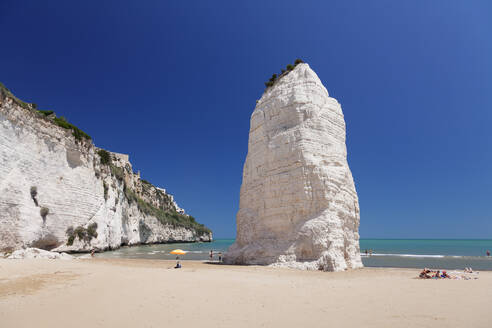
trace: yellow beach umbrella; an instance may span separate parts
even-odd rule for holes
[[[185,255],[186,253],[187,252],[180,249],[176,249],[172,251],[171,250],[170,254],[177,255]]]

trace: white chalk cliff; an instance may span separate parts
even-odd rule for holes
[[[127,155],[108,152],[111,161],[103,164],[99,149],[87,138],[76,138],[73,131],[54,124],[54,114],[49,115],[39,112],[30,105],[15,98],[7,89],[0,85],[0,251],[11,251],[22,248],[33,247],[49,250],[79,252],[94,249],[102,250],[118,248],[122,245],[149,243],[211,241],[212,235],[210,231],[196,222],[179,208],[171,195],[141,179],[139,174],[134,173]]]
[[[359,249],[359,236],[358,232],[360,217],[358,199],[352,175],[347,162],[345,121],[340,105],[335,98],[331,98],[315,72],[306,63],[300,63],[291,71],[283,74],[272,86],[267,88],[259,101],[251,117],[248,150],[243,172],[239,210],[237,214],[237,232],[236,241],[225,254],[224,261],[231,264],[255,264],[335,271],[362,267]]]

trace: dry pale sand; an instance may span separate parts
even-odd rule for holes
[[[177,270],[171,268],[175,263],[165,261],[96,259],[71,261],[51,260],[0,260],[0,327],[193,327],[336,327],[492,327],[492,272],[481,272],[479,280],[415,280],[418,270],[396,269],[366,269],[337,273],[312,272],[252,266],[248,267],[217,265],[194,262],[183,262],[184,268]]]

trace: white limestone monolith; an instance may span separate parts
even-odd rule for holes
[[[359,246],[359,236],[358,232],[360,217],[358,199],[353,179],[347,160],[345,121],[340,105],[335,98],[331,98],[316,74],[307,64],[302,63],[278,79],[273,86],[268,88],[258,102],[251,117],[248,150],[243,172],[243,180],[240,193],[240,206],[237,216],[237,232],[236,241],[225,254],[224,261],[231,264],[256,264],[336,271],[362,267]]]

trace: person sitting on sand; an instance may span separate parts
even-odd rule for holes
[[[175,268],[174,266],[175,270],[177,268],[181,268],[181,265],[179,261],[179,256],[176,256],[176,260],[177,262]]]
[[[447,278],[451,279],[451,276],[447,274],[447,272],[443,270],[442,273],[441,278]]]
[[[433,277],[434,278],[439,279],[440,277],[440,270],[437,270]]]

